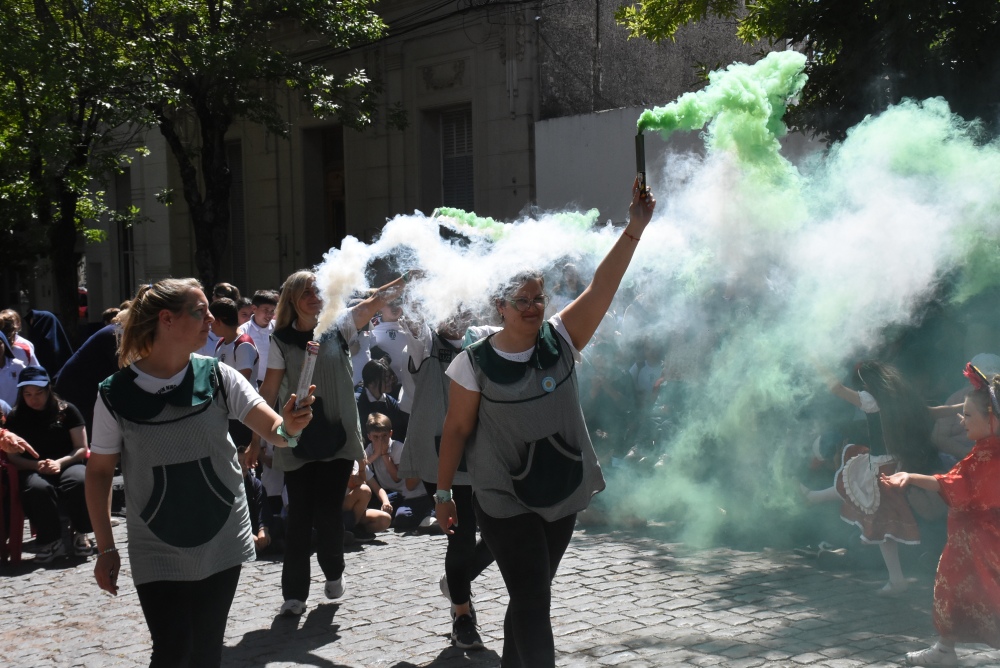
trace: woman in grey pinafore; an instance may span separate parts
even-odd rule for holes
[[[374,296],[338,313],[334,326],[325,332],[316,331],[323,302],[315,275],[307,271],[298,271],[289,276],[282,286],[266,372],[259,392],[267,403],[283,402],[297,388],[308,342],[320,343],[312,381],[315,386],[314,420],[303,432],[294,451],[275,451],[274,468],[283,472],[288,500],[288,510],[282,578],[283,603],[278,614],[296,617],[304,613],[311,580],[310,554],[312,531],[315,528],[317,560],[326,580],[324,591],[326,598],[339,599],[345,592],[344,570],[342,504],[354,463],[365,458],[353,387],[348,343],[387,302],[400,296],[407,279],[402,277],[380,288]],[[256,458],[260,443],[255,438],[248,453],[248,463]]]
[[[575,363],[606,313],[656,205],[650,192],[643,193],[635,182],[629,211],[630,223],[597,268],[593,280],[583,293],[549,320],[543,319],[547,299],[541,274],[519,274],[501,292],[496,304],[504,329],[468,347],[449,367],[450,402],[441,441],[435,516],[444,531],[450,534],[458,514],[450,489],[463,454],[471,476],[475,510],[483,538],[492,551],[511,597],[505,619],[502,667],[548,668],[555,665],[553,636],[549,611],[551,582],[572,535],[577,513],[588,506],[591,497],[604,488],[604,480],[580,409]]]
[[[251,384],[236,370],[196,353],[206,342],[213,317],[200,283],[194,279],[167,279],[141,287],[120,320],[119,361],[122,368],[101,383],[95,407],[92,451],[86,469],[85,495],[98,549],[94,573],[100,588],[116,596],[121,561],[111,523],[110,496],[116,465],[121,462],[126,494],[128,551],[132,578],[152,641],[151,666],[220,666],[227,617],[237,586],[242,564],[255,559],[245,492],[235,445],[229,436],[229,419],[237,419],[284,451],[312,419],[311,397],[304,397],[302,407],[296,410],[293,397],[284,404],[281,417],[265,405]]]

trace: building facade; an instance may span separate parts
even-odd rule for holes
[[[337,51],[315,45],[292,25],[276,26],[274,38],[296,43],[302,58],[327,63],[334,72],[361,66],[384,87],[376,122],[361,133],[315,117],[293,93],[278,93],[291,130],[287,138],[277,137],[248,122],[234,125],[229,137],[229,156],[233,175],[231,244],[220,276],[247,291],[277,287],[290,272],[315,265],[348,234],[366,241],[375,238],[388,217],[419,210],[428,214],[440,206],[454,206],[503,220],[515,219],[536,205],[562,209],[582,204],[572,196],[573,182],[559,176],[561,165],[572,159],[574,180],[581,171],[594,183],[615,179],[632,161],[632,143],[596,141],[590,158],[581,150],[590,137],[559,137],[549,129],[544,157],[538,155],[538,134],[542,122],[595,114],[594,119],[571,123],[600,139],[610,118],[618,136],[626,132],[632,110],[667,102],[703,84],[697,68],[758,59],[760,48],[739,44],[731,22],[707,21],[683,30],[675,43],[657,44],[631,39],[612,19],[620,0],[502,2],[494,0],[385,0],[378,7],[389,28],[383,40],[354,49]],[[129,229],[108,230],[108,241],[87,247],[87,273],[92,319],[106,306],[116,304],[140,283],[168,276],[195,275],[194,240],[185,205],[179,195],[169,208],[156,201],[155,194],[167,187],[179,192],[178,170],[156,129],[148,133],[149,156],[136,160],[108,194],[118,206],[138,205],[146,219]],[[394,116],[405,119],[402,129],[388,122]]]

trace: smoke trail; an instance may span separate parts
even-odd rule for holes
[[[664,139],[677,130],[699,130],[707,124],[706,144],[709,151],[732,152],[748,170],[771,169],[777,177],[788,173],[790,165],[780,154],[778,139],[787,132],[783,120],[787,102],[801,91],[807,78],[803,71],[806,56],[794,51],[771,52],[763,59],[752,65],[737,63],[709,75],[709,85],[700,91],[687,93],[671,104],[643,112],[638,121],[638,130],[659,130]]]
[[[440,209],[433,218],[418,213],[398,216],[387,222],[378,240],[369,246],[352,237],[345,238],[340,249],[330,250],[317,270],[317,282],[323,289],[325,306],[317,326],[322,332],[333,324],[336,313],[348,300],[352,292],[368,285],[367,267],[377,258],[391,258],[398,271],[419,267],[427,272],[426,279],[413,283],[406,296],[411,311],[419,307],[419,315],[431,324],[443,322],[461,307],[483,312],[489,311],[489,302],[497,287],[519,272],[553,266],[557,260],[587,260],[605,254],[617,236],[610,226],[596,227],[598,212],[577,213],[573,212],[545,214],[534,220],[524,220],[512,226],[455,209]],[[462,240],[443,241],[440,227],[449,228],[461,236]]]
[[[709,542],[723,529],[751,535],[780,531],[784,519],[798,512],[794,490],[797,465],[819,427],[808,410],[828,392],[815,374],[813,360],[839,369],[885,345],[894,331],[920,324],[928,299],[942,294],[959,304],[1000,285],[1000,196],[994,182],[1000,171],[1000,145],[983,141],[977,126],[953,115],[944,101],[905,102],[856,126],[842,143],[817,153],[797,167],[780,154],[785,102],[802,89],[804,58],[793,52],[774,53],[753,66],[735,65],[712,75],[707,88],[640,117],[640,128],[670,132],[706,128],[706,156],[668,156],[666,173],[650,180],[661,204],[643,236],[622,291],[639,297],[624,313],[617,365],[628,367],[650,341],[664,351],[664,378],[653,414],[627,417],[610,428],[658,465],[647,473],[617,476],[604,495],[615,511],[653,518],[681,518],[692,542]],[[327,306],[319,327],[326,327],[350,293],[373,280],[366,273],[373,259],[390,258],[399,270],[420,266],[428,275],[408,288],[407,307],[432,323],[443,321],[459,306],[487,312],[494,289],[522,269],[547,269],[570,260],[587,275],[619,235],[595,212],[546,214],[508,224],[445,208],[430,218],[419,213],[393,218],[371,246],[350,238],[317,269]],[[622,185],[622,211],[628,202],[628,183]],[[942,350],[940,356],[984,351]],[[442,226],[458,238],[442,239]]]

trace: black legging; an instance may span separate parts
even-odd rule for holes
[[[317,547],[317,560],[327,580],[337,580],[343,575],[344,569],[342,507],[347,486],[354,464],[353,460],[336,459],[328,462],[309,462],[297,470],[285,472],[285,483],[288,499],[288,511],[285,529],[285,549],[282,576],[282,592],[285,600],[293,599],[305,602],[308,596],[310,580],[310,548],[312,527],[316,529]]]
[[[136,591],[152,640],[152,654],[149,668],[172,668],[180,666],[195,668],[220,666],[225,630],[229,612],[239,580],[241,566],[237,565],[198,581],[157,581],[136,585]]]
[[[469,603],[471,596],[471,584],[494,560],[493,555],[484,540],[477,541],[477,524],[476,515],[473,505],[473,494],[471,485],[453,485],[452,492],[456,505],[458,525],[454,527],[454,533],[447,536],[448,542],[445,560],[445,572],[452,603],[458,605]],[[437,484],[424,481],[424,485],[431,497],[436,491]]]
[[[483,537],[493,553],[509,594],[509,603],[505,616],[503,653],[500,668],[554,668],[555,654],[550,614],[551,584],[563,555],[571,539],[576,519],[576,513],[549,523],[533,512],[503,519],[489,517],[475,501],[475,511]]]

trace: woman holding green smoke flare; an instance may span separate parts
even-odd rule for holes
[[[627,227],[598,267],[589,287],[551,319],[543,319],[548,299],[540,273],[521,273],[503,288],[495,304],[504,329],[468,347],[449,367],[450,402],[441,440],[436,515],[442,530],[451,535],[458,516],[450,488],[456,471],[466,457],[475,495],[473,502],[482,535],[494,555],[511,597],[506,614],[502,667],[549,668],[556,664],[549,607],[551,582],[572,535],[577,513],[587,507],[592,496],[604,488],[604,480],[580,409],[575,364],[608,309],[655,208],[655,199],[635,182]]]

